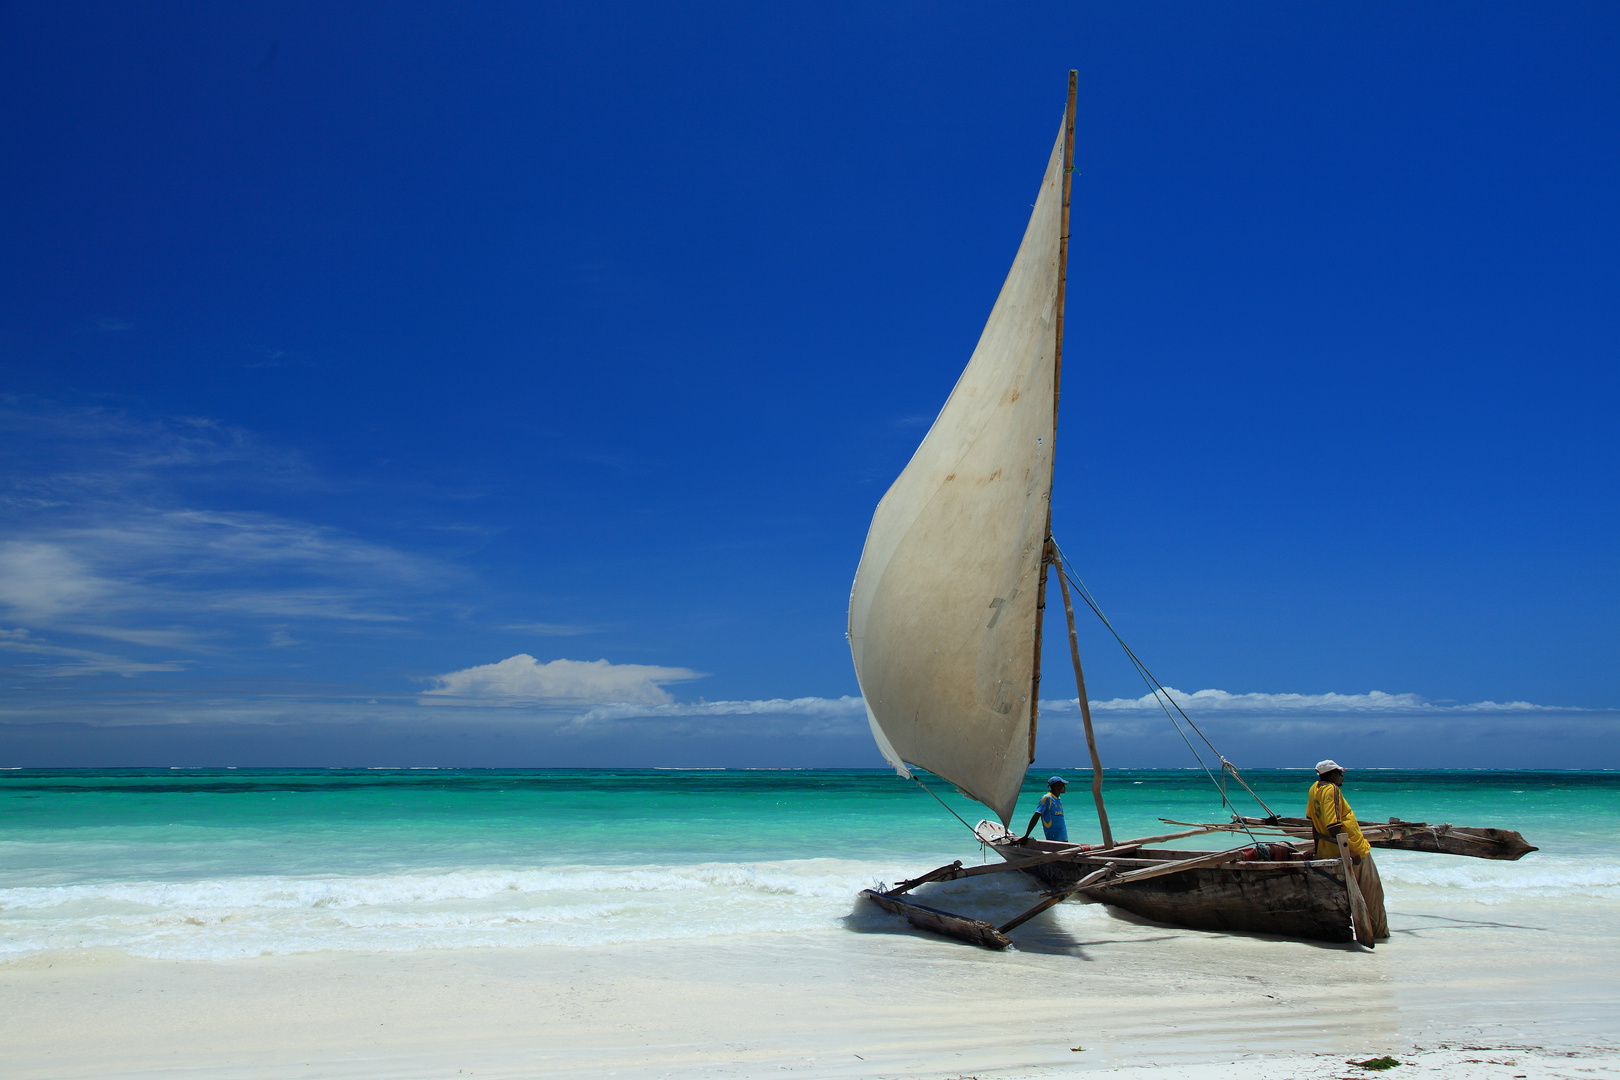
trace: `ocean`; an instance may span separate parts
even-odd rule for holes
[[[855,899],[858,890],[958,859],[975,863],[985,857],[965,827],[916,785],[883,770],[785,770],[112,769],[0,771],[0,960],[58,949],[109,949],[148,959],[222,959],[323,951],[393,952],[448,948],[563,947],[700,939],[741,933],[905,931]],[[1351,774],[1345,791],[1364,822],[1389,818],[1515,828],[1542,849],[1513,864],[1404,852],[1377,852],[1391,913],[1414,925],[1552,924],[1607,934],[1620,893],[1620,772],[1367,771]],[[1223,821],[1220,797],[1204,774],[1183,769],[1107,772],[1105,792],[1116,839],[1173,831],[1159,819]],[[1029,906],[1031,884],[1010,873],[951,885],[956,910],[992,915]],[[1258,770],[1244,777],[1279,814],[1302,814],[1309,772]],[[1097,841],[1086,770],[1059,770],[1072,782],[1065,802],[1073,840]],[[1020,832],[1053,769],[1032,772],[1013,822]],[[930,789],[970,823],[989,814],[931,778]],[[1110,917],[1100,905],[1069,903],[1053,917],[1094,926]],[[1179,842],[1176,846],[1228,847],[1222,835]],[[1247,794],[1231,790],[1240,811],[1259,812]]]

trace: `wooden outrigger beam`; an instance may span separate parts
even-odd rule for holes
[[[1082,855],[1116,855],[1137,849],[1141,844],[1127,844],[1108,849],[1087,850],[1083,845],[1014,862],[1004,862],[964,868],[959,860],[914,879],[908,879],[885,891],[885,895],[895,896],[926,883],[1021,870]]]
[[[1481,827],[1464,827],[1447,824],[1434,825],[1392,818],[1386,823],[1361,824],[1363,835],[1373,847],[1457,855],[1502,861],[1514,861],[1539,848],[1527,843],[1518,831]],[[1308,819],[1288,817],[1273,819],[1243,817],[1239,820],[1243,825],[1272,827],[1294,836],[1310,839],[1313,833]]]
[[[1211,853],[1173,862],[1163,863],[1122,874],[1100,883],[1096,887],[1111,887],[1163,876],[1181,871],[1219,865],[1238,860],[1243,852],[1249,848],[1244,846]]]
[[[959,860],[913,879],[907,879],[884,891],[884,895],[895,896],[925,883],[1020,870],[1081,855],[1090,858],[1104,858],[1121,855],[1144,846],[1225,830],[1228,826],[1203,826],[1179,832],[1142,838],[1107,847],[1092,847],[1077,845],[1025,859],[965,868]]]
[[[1051,907],[1067,899],[1075,893],[1093,885],[1112,872],[1112,867],[1104,867],[1082,878],[1072,886],[1049,894],[1042,902],[999,927],[999,931],[1004,934]]]
[[[1362,833],[1372,847],[1457,855],[1501,861],[1514,861],[1539,848],[1527,843],[1518,831],[1484,827],[1464,827],[1447,824],[1434,825],[1391,818],[1388,822],[1361,824]],[[1309,841],[1313,839],[1314,833],[1308,819],[1292,817],[1266,818],[1240,817],[1231,824],[1209,824],[1202,826],[1213,831],[1238,831],[1267,830]],[[1168,824],[1195,824],[1161,817]]]
[[[902,894],[922,884],[1018,870],[1083,855],[1089,859],[1122,856],[1145,845],[1218,831],[1225,827],[1205,827],[1140,839],[1104,848],[1089,848],[1081,844],[1027,859],[965,868],[959,860],[884,890],[866,889],[861,894],[892,914],[902,915],[919,928],[990,948],[1002,949],[1011,944],[1005,933],[1081,890],[1153,877],[1235,859],[1243,849],[1215,853],[1129,872],[1109,881],[1102,880],[1115,872],[1107,866],[1082,878],[1076,885],[1046,896],[1041,903],[1000,927],[900,898]]]
[[[1078,892],[1090,889],[1100,889],[1237,860],[1245,848],[1235,848],[1115,875],[1113,866],[1105,866],[1080,879],[1075,884],[1048,894],[1042,902],[998,928],[1003,934]]]

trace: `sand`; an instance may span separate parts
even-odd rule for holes
[[[90,950],[47,952],[0,967],[5,1077],[390,1078],[559,1075],[597,1077],[1032,1077],[1084,1072],[1115,1076],[1243,1076],[1251,1080],[1360,1075],[1620,1077],[1615,1039],[1620,1030],[1620,948],[1604,924],[1545,927],[1391,912],[1395,940],[1374,950],[1179,930],[1119,918],[1098,905],[1071,905],[1021,936],[1017,951],[993,953],[885,925],[880,933],[845,928],[605,946],[309,954],[227,961],[145,960]],[[1410,1063],[1380,1075],[1345,1064],[1387,1054]]]

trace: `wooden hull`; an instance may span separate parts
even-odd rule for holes
[[[1175,872],[1147,880],[1081,890],[1079,894],[1154,921],[1197,929],[1260,933],[1331,942],[1354,941],[1349,897],[1340,860],[1304,860],[1279,862],[1236,862]],[[1084,854],[1022,870],[1052,890],[1070,887],[1087,874],[1109,864],[1124,872],[1196,856],[1201,852],[1154,849],[1138,851],[1133,856],[1091,860]],[[1021,845],[992,845],[1005,860],[1015,861],[1064,847],[1053,842],[1030,840]]]
[[[1512,830],[1407,822],[1392,818],[1388,823],[1365,823],[1362,827],[1371,846],[1375,848],[1418,851],[1465,856],[1502,861],[1514,861],[1539,849],[1527,843],[1520,833]],[[1284,817],[1276,819],[1244,818],[1244,822],[1252,826],[1275,825],[1308,839],[1312,836],[1310,821],[1301,817]]]

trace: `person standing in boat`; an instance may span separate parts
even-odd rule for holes
[[[1329,758],[1316,764],[1318,779],[1308,794],[1307,816],[1312,824],[1318,859],[1340,859],[1340,848],[1335,838],[1341,833],[1345,834],[1351,861],[1368,914],[1374,939],[1383,940],[1389,937],[1381,882],[1371,854],[1370,845],[1363,835],[1354,813],[1343,793],[1344,768]]]
[[[1066,823],[1060,797],[1066,792],[1066,783],[1061,776],[1054,776],[1049,779],[1049,790],[1040,800],[1036,811],[1031,818],[1021,840],[1028,839],[1037,821],[1042,823],[1045,839],[1052,841],[1068,842]]]

